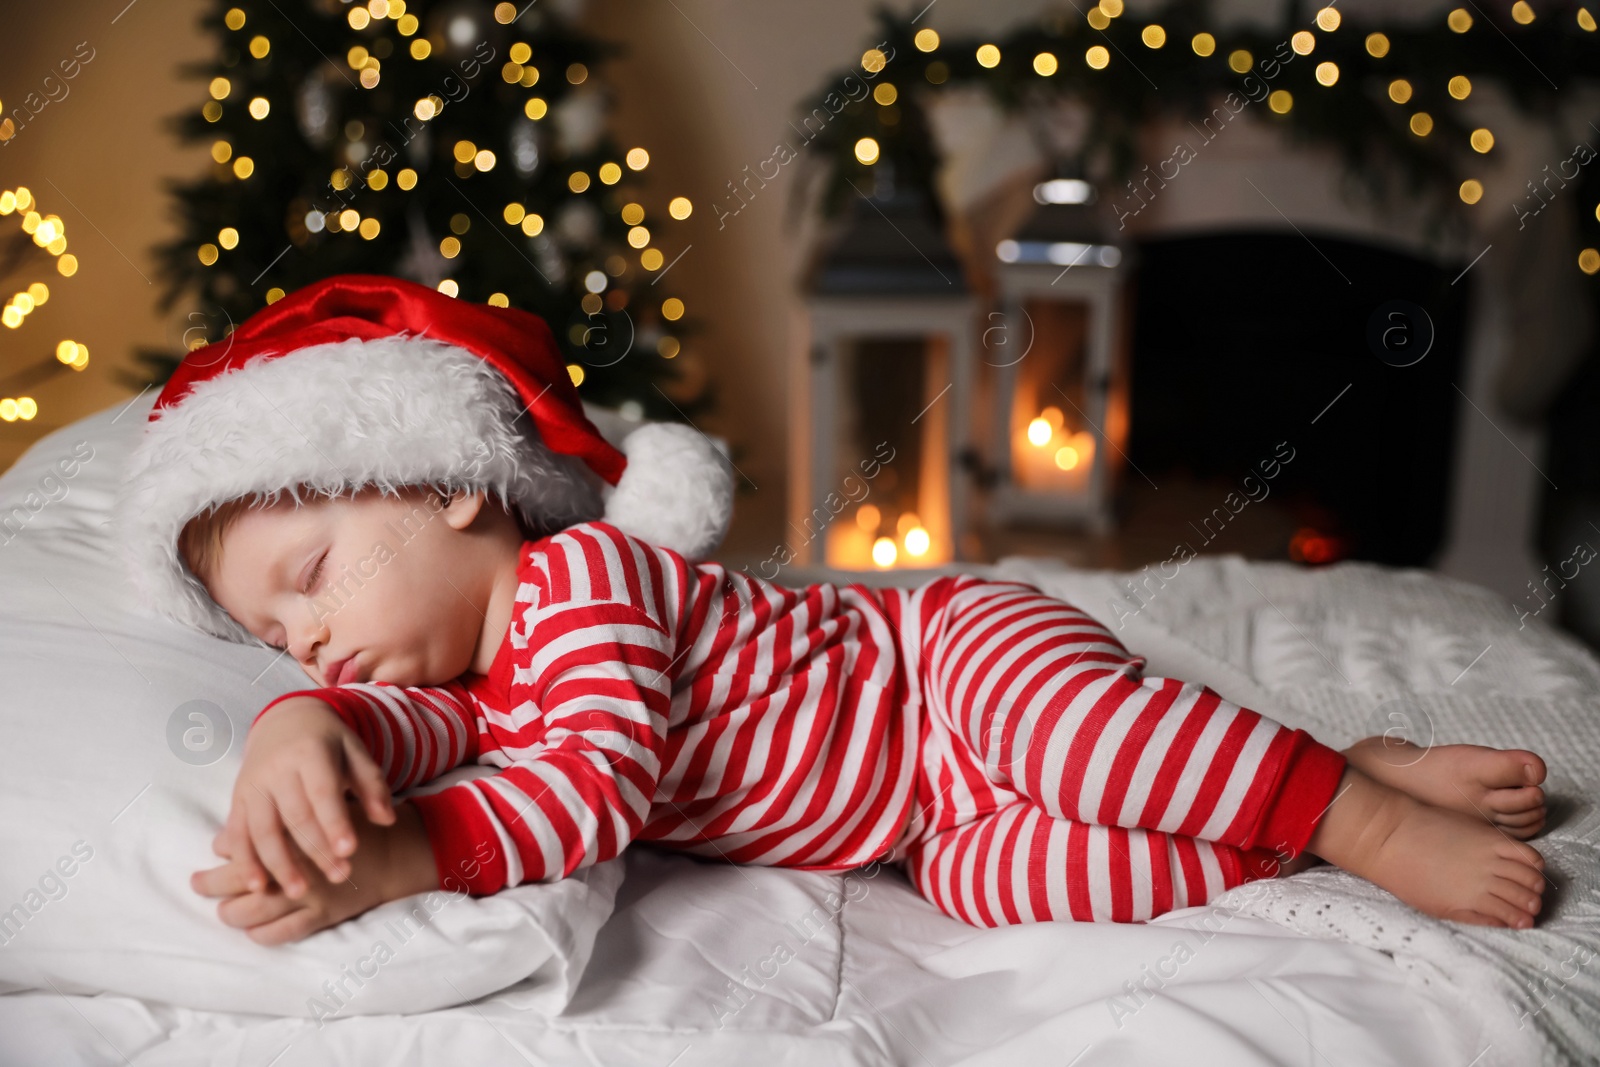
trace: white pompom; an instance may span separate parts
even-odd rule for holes
[[[618,485],[607,493],[604,519],[630,535],[675,551],[692,560],[702,560],[720,545],[732,517],[733,487],[729,461],[710,439],[690,426],[673,423],[646,423],[627,435],[620,446],[629,461]]]

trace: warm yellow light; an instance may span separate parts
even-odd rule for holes
[[[1381,58],[1387,55],[1390,49],[1390,42],[1386,35],[1380,32],[1375,32],[1368,35],[1365,40],[1365,47],[1369,54],[1376,58]]]
[[[929,27],[918,31],[914,37],[913,42],[916,48],[925,53],[932,52],[938,48],[940,41],[939,35]]]
[[[1195,54],[1202,57],[1208,57],[1214,53],[1216,44],[1215,39],[1211,34],[1203,32],[1195,35],[1191,41],[1191,47]]]
[[[636,202],[629,202],[621,209],[621,217],[624,223],[631,226],[641,223],[645,214],[643,207]]]
[[[1582,250],[1579,256],[1579,268],[1586,274],[1593,275],[1600,271],[1600,250],[1590,247]]]
[[[431,53],[431,43],[425,38],[417,38],[411,42],[409,49],[409,53],[414,60],[425,60]]]
[[[219,257],[219,251],[216,245],[209,243],[205,243],[200,246],[197,253],[199,260],[203,265],[210,266],[216,263]]]
[[[266,303],[269,305],[273,304],[284,297],[286,293],[284,289],[280,287],[272,287],[267,292],[265,296]]]
[[[1331,61],[1325,61],[1318,64],[1315,70],[1316,81],[1325,86],[1333,86],[1339,79],[1339,69],[1336,63]]]
[[[1229,54],[1227,61],[1230,69],[1238,73],[1244,73],[1250,70],[1253,63],[1253,56],[1251,52],[1245,49],[1237,49]]]
[[[1315,16],[1315,20],[1318,27],[1326,32],[1331,32],[1337,29],[1341,21],[1341,14],[1332,6],[1320,9]]]
[[[634,171],[642,171],[647,167],[650,159],[648,151],[641,147],[635,147],[628,151],[625,158],[627,166]]]
[[[411,168],[404,168],[396,175],[396,182],[400,189],[404,191],[412,189],[416,185],[418,178],[417,172]]]
[[[1427,136],[1433,128],[1433,120],[1427,112],[1417,112],[1410,118],[1409,125],[1412,132],[1418,136]]]
[[[489,306],[502,307],[509,307],[509,299],[507,295],[503,293],[497,292],[490,295],[486,302]]]
[[[601,165],[598,171],[598,176],[602,183],[609,185],[616,184],[622,177],[622,168],[614,162],[608,162]]]
[[[1413,90],[1408,80],[1402,78],[1393,80],[1388,87],[1388,94],[1391,100],[1398,104],[1405,104],[1410,100]]]
[[[587,67],[581,63],[573,63],[568,66],[565,72],[565,75],[569,83],[575,85],[580,84],[585,81],[588,75]]]
[[[1048,52],[1041,52],[1034,57],[1033,68],[1036,73],[1045,77],[1053,76],[1059,70],[1059,64],[1055,55]]]
[[[367,184],[369,188],[376,191],[380,191],[386,187],[388,183],[388,176],[386,172],[381,169],[374,169],[367,174]]]
[[[1291,110],[1293,105],[1293,97],[1289,91],[1280,89],[1271,93],[1268,98],[1268,106],[1274,113],[1284,114]]]
[[[513,43],[508,51],[509,60],[519,64],[526,64],[531,58],[532,53],[531,46],[524,42]]]
[[[456,236],[447,236],[440,241],[439,249],[442,256],[446,258],[454,258],[459,254],[461,247],[461,242]]]
[[[1104,46],[1094,45],[1085,52],[1085,61],[1092,69],[1103,69],[1109,64],[1109,52]]]
[[[1146,46],[1153,49],[1158,49],[1164,46],[1166,39],[1166,31],[1159,24],[1152,24],[1145,27],[1141,34],[1141,39]]]
[[[216,163],[221,164],[228,162],[232,155],[232,145],[225,141],[216,141],[212,147],[212,157]]]
[[[78,266],[78,262],[75,256],[69,253],[60,256],[57,262],[57,269],[60,274],[65,277],[71,277],[77,272]]]
[[[854,147],[854,155],[860,163],[867,165],[874,164],[880,157],[880,148],[878,142],[872,137],[864,137],[857,140]]]
[[[1493,148],[1494,140],[1492,132],[1485,128],[1477,128],[1470,136],[1470,143],[1474,150],[1480,153],[1487,153]]]
[[[1475,179],[1467,179],[1460,184],[1459,191],[1459,196],[1464,203],[1475,204],[1482,198],[1483,188],[1482,183]]]
[[[640,250],[649,244],[650,236],[648,229],[643,226],[635,226],[630,229],[627,235],[627,240],[630,246]]]
[[[501,71],[502,80],[509,84],[520,84],[523,73],[523,69],[522,65],[515,62],[507,62],[502,66]]]
[[[864,52],[861,58],[861,66],[868,73],[877,73],[883,70],[887,62],[887,55],[879,49],[873,48]]]
[[[1123,13],[1124,7],[1122,0],[1100,0],[1096,8],[1112,19],[1118,17]]]
[[[1090,9],[1086,16],[1086,20],[1090,26],[1094,29],[1103,31],[1110,25],[1111,19],[1098,7]]]
[[[1456,8],[1451,11],[1447,18],[1447,24],[1452,31],[1459,33],[1465,33],[1473,25],[1472,15],[1463,8]]]
[[[1037,447],[1043,447],[1049,443],[1054,434],[1054,430],[1049,421],[1044,418],[1040,417],[1030,421],[1026,431],[1029,442]]]
[[[1535,19],[1535,13],[1531,6],[1524,0],[1518,0],[1512,7],[1511,13],[1514,20],[1521,25],[1531,24]]]
[[[541,215],[534,213],[529,213],[522,219],[521,227],[526,236],[537,236],[543,231],[544,221]]]
[[[403,36],[409,37],[416,33],[420,25],[419,21],[415,15],[409,14],[401,16],[396,25],[398,32]]]
[[[648,271],[654,271],[659,269],[664,261],[663,253],[659,249],[647,248],[641,254],[640,258],[641,266]]]
[[[77,357],[77,343],[71,340],[62,340],[58,345],[56,351],[56,357],[62,364],[69,364],[75,361]]]
[[[1069,471],[1077,467],[1080,461],[1080,456],[1076,448],[1069,445],[1059,448],[1054,455],[1054,463],[1059,469]]]
[[[270,43],[269,39],[261,35],[256,35],[250,42],[249,49],[253,57],[259,59],[264,58],[270,53]]]
[[[487,172],[493,169],[497,160],[494,153],[487,149],[480,149],[473,158],[473,165],[479,172]]]
[[[212,97],[219,101],[226,99],[231,91],[231,82],[225,77],[216,77],[210,83],[209,90]]]
[[[675,337],[665,336],[657,344],[658,354],[667,359],[675,358],[681,350],[680,342]]]
[[[359,232],[362,238],[367,240],[371,240],[378,236],[381,227],[380,222],[375,218],[369,217],[361,221],[359,228]]]
[[[346,208],[338,214],[337,220],[342,231],[352,231],[358,227],[361,220],[360,212]]]
[[[506,205],[503,211],[503,217],[506,223],[514,226],[519,224],[522,220],[526,213],[524,206],[520,203],[514,202]]]
[[[870,535],[875,533],[881,521],[880,509],[875,505],[869,503],[861,506],[855,514],[855,520],[859,528],[864,532]]]
[[[664,301],[661,306],[661,312],[664,318],[671,321],[675,321],[681,318],[685,311],[685,306],[682,300],[674,296]]]
[[[669,203],[668,211],[671,217],[677,220],[687,219],[692,214],[693,208],[691,201],[685,197],[679,196],[672,199]]]
[[[904,534],[904,543],[908,554],[914,557],[920,557],[926,554],[931,546],[931,538],[927,530],[917,525]]]
[[[1040,414],[1040,418],[1044,419],[1053,429],[1062,429],[1064,424],[1064,413],[1058,406],[1050,405],[1043,409]]]
[[[1463,100],[1470,95],[1472,87],[1469,79],[1461,74],[1451,78],[1448,84],[1448,92],[1454,99]]]
[[[225,19],[225,23],[228,28],[235,31],[242,29],[246,22],[246,15],[244,11],[238,8],[232,8],[226,14]]]
[[[873,100],[881,106],[889,106],[895,103],[898,97],[897,88],[891,83],[885,82],[878,85],[873,91]]]
[[[585,378],[585,373],[584,369],[581,365],[574,363],[565,365],[574,386],[581,386]]]
[[[247,179],[253,174],[254,167],[253,160],[247,156],[240,156],[234,160],[233,169],[236,177],[242,180]]]
[[[232,227],[225,227],[219,232],[218,241],[222,248],[231,250],[236,247],[239,241],[239,235],[237,229]]]
[[[985,68],[993,68],[999,64],[1001,57],[1000,49],[992,44],[983,44],[976,51],[976,58],[978,63]]]
[[[1291,47],[1297,54],[1304,55],[1311,53],[1314,49],[1316,42],[1314,35],[1308,31],[1299,31],[1292,35],[1290,41]]]
[[[413,110],[415,117],[420,121],[429,121],[435,116],[436,112],[434,101],[430,98],[425,97],[417,100]]]
[[[496,5],[494,11],[494,17],[499,24],[509,24],[516,18],[518,11],[517,5],[507,2],[503,2]]]
[[[890,537],[880,537],[874,542],[872,550],[872,558],[874,563],[881,568],[886,568],[894,564],[898,555],[895,543]]]
[[[581,171],[577,171],[569,175],[568,182],[569,189],[574,193],[582,193],[590,186],[590,179],[586,172]]]
[[[1580,7],[1577,14],[1577,20],[1580,27],[1587,32],[1595,32],[1597,28],[1596,20],[1587,8]]]
[[[41,282],[30,283],[27,291],[28,295],[35,305],[42,305],[48,302],[50,294],[47,285]]]

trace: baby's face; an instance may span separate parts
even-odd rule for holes
[[[408,686],[444,685],[469,669],[484,626],[483,614],[468,597],[481,570],[461,543],[466,536],[432,493],[407,489],[399,500],[368,488],[356,496],[298,504],[286,496],[270,507],[247,509],[227,528],[220,560],[207,587],[218,604],[250,632],[275,647],[286,648],[320,686],[376,681]]]

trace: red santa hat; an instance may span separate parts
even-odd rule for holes
[[[334,497],[371,485],[389,493],[407,484],[490,491],[536,536],[600,517],[652,543],[701,559],[720,543],[732,513],[732,484],[726,460],[704,434],[681,424],[645,423],[613,446],[588,418],[546,322],[523,310],[464,302],[417,283],[379,275],[347,274],[316,281],[260,311],[221,340],[188,353],[154,404],[115,502],[114,525],[135,585],[154,609],[184,624],[245,644],[257,641],[211,599],[178,552],[178,537],[187,521],[216,505],[255,494],[300,498],[301,489]]]

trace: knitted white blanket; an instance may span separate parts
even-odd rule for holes
[[[1546,857],[1549,882],[1539,923],[1532,931],[1511,931],[1444,922],[1427,917],[1362,879],[1329,867],[1242,886],[1212,902],[1316,937],[1340,939],[1380,950],[1438,999],[1459,1005],[1456,1056],[1462,1065],[1600,1062],[1600,661],[1582,643],[1534,618],[1523,629],[1511,604],[1488,590],[1426,572],[1347,562],[1318,572],[1227,556],[1194,558],[1163,583],[1154,567],[1121,575],[1074,570],[1043,560],[1013,558],[996,566],[1003,575],[1029,581],[1091,612],[1134,652],[1150,657],[1145,673],[1201,681],[1233,700],[1339,746],[1394,728],[1418,744],[1467,742],[1533,749],[1547,760],[1550,822],[1533,844]]]

